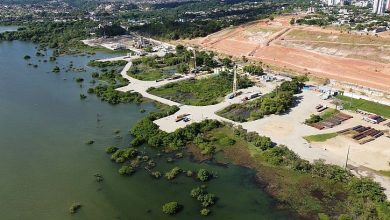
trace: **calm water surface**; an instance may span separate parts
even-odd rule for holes
[[[86,93],[90,80],[89,73],[62,72],[58,74],[51,73],[52,68],[57,65],[64,69],[72,60],[75,67],[85,67],[89,59],[111,56],[99,54],[90,58],[86,56],[66,56],[58,59],[58,64],[51,62],[42,62],[52,53],[48,51],[45,57],[35,57],[36,45],[29,43],[15,41],[13,42],[0,42],[0,218],[9,220],[18,219],[46,220],[59,219],[133,219],[137,220],[150,219],[201,219],[199,203],[189,196],[190,190],[201,184],[182,175],[173,184],[164,179],[154,180],[143,170],[130,177],[122,177],[117,172],[119,166],[111,162],[103,150],[109,145],[126,146],[130,139],[128,132],[134,123],[145,115],[139,109],[155,110],[151,104],[136,105],[132,104],[112,106],[99,100],[91,95],[85,100],[79,100],[79,93]],[[186,159],[170,164],[166,163],[166,158],[157,159],[157,170],[164,172],[175,166],[195,170],[203,167],[218,173],[219,177],[208,184],[208,191],[217,195],[220,199],[212,209],[213,214],[207,219],[292,219],[287,212],[275,209],[275,202],[253,184],[253,171],[235,166],[223,167],[213,165],[193,163]],[[161,205],[169,201],[177,201],[184,205],[184,209],[175,217],[166,216],[161,213]],[[71,216],[68,210],[73,201],[79,201],[83,206],[77,214]],[[102,183],[95,182],[94,173],[101,173],[105,179]],[[82,85],[75,82],[75,77],[82,77],[86,79]],[[113,132],[120,128],[122,138],[116,138]],[[83,144],[88,140],[95,140],[96,144],[90,145]],[[27,54],[33,58],[27,61],[22,58]],[[29,63],[38,64],[37,68],[27,65]],[[98,122],[97,114],[101,115]]]
[[[16,31],[18,28],[18,26],[0,26],[0,33],[2,33],[8,31]]]

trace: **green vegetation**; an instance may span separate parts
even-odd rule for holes
[[[84,79],[80,77],[79,77],[74,80],[79,83],[80,83],[84,81]]]
[[[32,58],[28,55],[25,55],[24,58],[26,60],[28,60]]]
[[[333,109],[334,108],[329,108],[327,109],[323,112],[320,114],[320,116],[322,120],[326,120],[332,117],[336,114],[339,113],[339,110]]]
[[[329,139],[333,138],[337,136],[337,133],[325,133],[327,134],[322,134],[306,136],[303,138],[309,142],[324,142]]]
[[[101,98],[102,101],[106,101],[110,104],[114,105],[122,103],[131,103],[129,102],[141,103],[143,98],[142,95],[136,92],[120,92],[114,89],[116,88],[112,86],[102,85],[98,85],[97,87],[88,89],[88,93],[92,94],[96,94],[97,96]]]
[[[258,65],[256,65],[250,64],[252,65],[248,65],[243,68],[243,71],[246,72],[247,72],[252,75],[256,75],[259,76],[264,75],[264,73],[262,67]]]
[[[273,4],[262,3],[254,4],[250,1],[203,1],[199,2],[195,1],[184,2],[164,3],[153,5],[154,10],[146,11],[139,11],[131,12],[131,15],[141,17],[145,19],[150,19],[151,22],[144,25],[138,25],[131,27],[131,30],[138,31],[146,35],[153,36],[158,38],[171,39],[175,40],[179,39],[188,38],[202,37],[215,32],[232,25],[238,25],[250,21],[266,18],[279,9],[288,5],[285,1],[274,1]]]
[[[23,23],[23,27],[18,28],[18,31],[0,33],[0,41],[4,40],[9,41],[15,40],[30,41],[54,49],[53,55],[50,61],[54,61],[57,56],[63,54],[75,54],[88,53],[93,54],[97,52],[113,53],[118,54],[124,54],[129,51],[120,50],[114,51],[101,47],[90,47],[82,43],[81,41],[90,37],[90,31],[95,29],[99,23],[86,19],[74,19],[73,21],[61,22],[56,22],[51,19],[47,19],[37,22],[30,22]]]
[[[278,87],[273,91],[255,100],[240,104],[234,104],[229,106],[224,109],[220,110],[217,114],[223,117],[236,121],[244,122],[258,119],[271,114],[281,114],[289,110],[293,106],[294,102],[294,95],[300,92],[303,86],[303,82],[308,78],[305,77],[296,77],[289,81],[285,81]]]
[[[342,100],[344,104],[343,103],[343,107],[346,109],[352,110],[356,110],[358,109],[373,113],[387,118],[390,119],[390,107],[388,106],[373,102],[364,100],[362,99],[355,99],[340,95],[339,95],[335,98]]]
[[[223,100],[228,93],[231,92],[233,80],[233,74],[225,72],[216,76],[212,76],[208,78],[198,79],[200,80],[187,80],[168,84],[162,87],[149,89],[150,93],[173,101],[185,104],[192,105],[202,106],[216,104]],[[254,84],[244,77],[240,77],[238,80],[238,88],[246,88]]]
[[[60,67],[56,66],[55,66],[52,71],[54,73],[59,73],[60,71]]]
[[[208,208],[212,206],[216,203],[217,199],[217,197],[213,194],[207,192],[206,190],[206,186],[201,186],[203,187],[197,187],[192,189],[190,193],[190,196],[195,199],[198,200],[203,208],[200,212],[201,214],[201,215],[205,216],[209,214],[211,212]]]
[[[144,57],[137,59],[133,60],[133,66],[128,70],[128,75],[137,79],[149,81],[162,79],[167,78],[171,76],[175,73],[188,73],[190,68],[193,64],[193,52],[188,50],[182,45],[178,45],[176,48],[176,53],[168,53],[163,57],[153,56],[155,57]],[[202,71],[207,71],[211,72],[212,68],[216,67],[217,63],[214,59],[214,53],[210,53],[203,51],[196,51],[196,60],[197,66],[200,66]]]
[[[80,94],[80,99],[82,100],[87,98],[88,97],[84,94]]]
[[[183,60],[176,59],[176,55],[172,54],[166,54],[164,57],[160,58],[156,56],[154,57],[144,57],[134,60],[133,61],[133,66],[129,69],[127,74],[132,77],[140,80],[151,81],[160,79],[167,78],[172,75],[176,72],[176,67],[179,63],[187,61]]]
[[[159,80],[160,79],[167,78],[172,75],[175,70],[175,68],[173,65],[173,69],[171,66],[156,68],[158,67],[147,66],[149,65],[145,63],[135,64],[133,62],[133,66],[128,70],[127,74],[132,77],[140,80],[149,81]],[[147,57],[143,58],[139,58],[142,59],[150,59]],[[137,63],[137,61],[134,62]]]
[[[85,142],[85,144],[90,145],[94,144],[96,142],[93,140],[89,140]]]
[[[319,115],[312,114],[309,118],[305,120],[305,123],[309,125],[315,123],[325,120],[326,120],[332,117],[336,114],[340,112],[339,111],[335,109],[329,108],[327,109]]]
[[[111,156],[111,160],[112,160],[118,163],[123,163],[130,159],[134,158],[140,153],[134,148],[129,147],[131,148],[127,148],[116,150]]]
[[[75,202],[70,206],[69,211],[72,215],[73,214],[77,213],[77,212],[82,206],[80,203],[76,202]]]
[[[175,202],[169,202],[165,204],[162,207],[162,212],[169,215],[173,215],[179,212],[182,207],[179,203]]]
[[[134,167],[130,165],[123,165],[118,171],[120,175],[132,175],[135,171]]]
[[[379,173],[379,174],[390,177],[390,171],[381,170],[377,172]]]
[[[330,24],[333,20],[334,22],[336,18],[320,14],[316,14],[312,15],[308,15],[303,18],[299,19],[298,19],[294,22],[300,25],[304,24],[309,25],[325,26]]]
[[[309,117],[311,118],[306,119],[305,122],[307,124],[311,124],[319,122],[323,119],[320,117],[322,116],[313,114]]]
[[[202,208],[204,209],[201,209],[200,214],[203,216],[207,216],[212,212],[208,209],[206,208]]]
[[[96,34],[99,36],[111,37],[114,36],[122,35],[126,33],[126,30],[119,25],[121,24],[115,23],[111,25],[106,25],[102,27],[97,29]]]
[[[162,175],[161,172],[157,171],[153,171],[155,172],[151,172],[151,177],[152,175],[155,179],[159,179]]]
[[[78,20],[80,21],[66,22],[56,22],[52,21],[36,22],[30,22],[26,25],[18,29],[18,31],[1,33],[0,36],[0,40],[6,40],[10,41],[15,40],[32,41],[32,42],[48,46],[48,47],[57,49],[55,53],[59,54],[71,51],[75,52],[75,48],[87,48],[80,40],[86,39],[89,35],[88,30],[96,26],[96,23],[86,20]]]
[[[209,180],[210,180],[210,179],[212,176],[212,174],[208,173],[210,172],[205,169],[200,169],[197,173],[197,177],[200,181],[205,182]]]
[[[182,171],[179,167],[175,167],[173,168],[169,171],[165,173],[165,177],[169,180],[171,180],[177,177],[177,175],[181,173]]]
[[[354,176],[347,170],[335,165],[326,164],[321,160],[311,163],[301,158],[285,146],[281,145],[277,146],[267,137],[261,136],[253,132],[248,132],[240,126],[236,127],[216,121],[208,120],[198,123],[193,123],[172,133],[166,133],[160,130],[152,121],[178,110],[174,107],[163,107],[162,112],[151,113],[145,118],[138,122],[131,132],[138,144],[146,143],[162,151],[172,151],[192,145],[196,147],[191,151],[204,150],[196,143],[201,139],[201,143],[212,146],[213,150],[210,155],[220,152],[234,164],[250,167],[260,174],[261,179],[257,180],[266,185],[265,189],[284,206],[295,210],[304,217],[310,219],[318,218],[318,213],[322,213],[332,219],[354,217],[365,219],[369,216],[373,219],[383,219],[390,210],[390,204],[385,200],[385,196],[380,185],[367,178],[359,178]],[[206,192],[205,187],[198,187],[191,190],[190,195],[201,203],[202,208],[208,208],[217,202],[216,195]],[[183,171],[178,167],[174,167],[165,174],[167,178],[172,179]],[[206,171],[199,170],[196,176],[203,180],[207,179]],[[122,158],[118,162],[127,166],[122,171],[128,171],[129,159]],[[124,153],[118,153],[119,150],[113,154],[113,160],[117,160]],[[188,172],[187,176],[193,176],[193,172]]]
[[[90,61],[89,61],[88,65],[94,67],[102,68],[113,67],[118,67],[123,68],[127,63],[128,62],[124,60],[112,61],[102,61],[92,60]]]
[[[151,146],[157,148],[167,150],[176,150],[180,148],[185,146],[189,141],[194,140],[197,135],[205,131],[221,126],[220,122],[210,120],[206,120],[202,122],[198,123],[193,123],[189,125],[184,128],[178,129],[171,133],[167,133],[158,129],[158,126],[153,123],[153,117],[148,117],[143,119],[136,124],[131,131],[131,133],[135,138],[138,142],[138,144],[147,143]]]
[[[387,219],[382,217],[390,211],[390,204],[386,202],[383,190],[380,185],[367,178],[359,178],[354,176],[349,172],[338,166],[325,164],[323,161],[316,161],[312,164],[304,160],[284,146],[271,147],[264,150],[255,147],[249,142],[241,142],[248,133],[241,128],[217,128],[223,129],[226,136],[239,138],[236,145],[222,149],[227,157],[235,164],[248,166],[258,171],[261,175],[261,181],[267,185],[272,186],[265,189],[281,202],[288,204],[288,207],[295,209],[302,215],[311,218],[317,217],[320,212],[337,219],[338,216],[354,218],[358,216],[364,219],[372,215],[374,219]]]
[[[96,86],[88,89],[88,94],[94,94],[101,98],[102,101],[106,101],[110,104],[114,105],[122,103],[130,103],[132,102],[137,103],[141,103],[143,99],[142,95],[136,92],[121,92],[116,90],[117,88],[122,87],[128,84],[128,80],[124,78],[119,74],[122,69],[124,65],[126,65],[127,61],[108,61],[104,62],[91,60],[88,65],[95,67],[97,67],[101,70],[100,74],[96,72],[92,73],[92,77],[99,80],[101,82]]]
[[[112,154],[114,153],[118,150],[120,149],[118,147],[110,146],[108,147],[107,147],[105,151],[107,152],[105,153]]]

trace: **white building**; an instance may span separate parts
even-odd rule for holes
[[[334,6],[338,5],[343,6],[344,4],[344,0],[327,0],[328,7],[329,6]]]
[[[390,0],[374,0],[373,7],[373,8],[372,12],[380,15],[384,14],[385,12],[390,10]]]

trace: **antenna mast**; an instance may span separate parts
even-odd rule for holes
[[[193,49],[194,59],[194,70],[195,70],[197,65],[196,62],[196,51],[197,50]]]

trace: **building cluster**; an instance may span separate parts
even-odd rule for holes
[[[387,12],[390,12],[390,0],[374,0],[373,5],[373,7],[372,12],[377,14],[382,15]]]
[[[335,6],[337,5],[344,6],[345,2],[344,0],[327,0],[327,2],[326,2],[328,6]]]
[[[30,19],[38,20],[50,16],[54,17],[58,16],[65,17],[71,13],[74,9],[67,3],[63,1],[59,0],[60,1],[56,1],[44,2],[40,4],[14,4],[0,3],[0,21],[16,21],[26,19]]]

